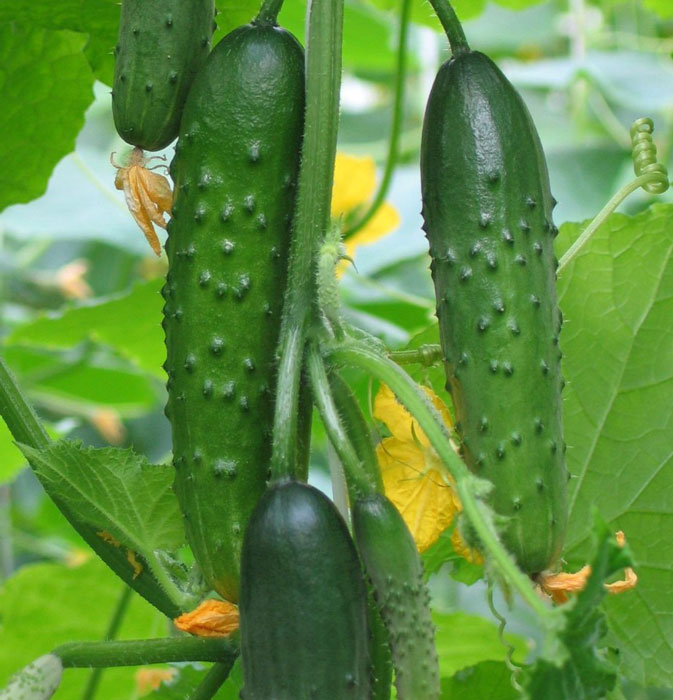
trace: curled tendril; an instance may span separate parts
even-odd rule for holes
[[[660,174],[658,178],[643,185],[643,189],[650,194],[663,194],[669,187],[668,173],[665,166],[657,160],[657,150],[652,137],[654,128],[653,121],[648,117],[636,119],[631,127],[630,132],[632,143],[632,154],[635,174],[638,176]]]

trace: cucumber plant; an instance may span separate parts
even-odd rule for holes
[[[391,689],[391,660],[399,700],[436,700],[440,695],[439,668],[422,561],[404,519],[387,498],[368,423],[340,371],[350,364],[389,386],[427,438],[424,455],[446,467],[488,567],[530,605],[545,635],[540,662],[517,688],[558,689],[570,677],[574,688],[587,687],[600,674],[599,695],[616,676],[599,654],[575,664],[573,648],[594,650],[603,622],[596,610],[606,577],[630,563],[627,554],[605,536],[584,598],[559,613],[539,597],[530,579],[557,562],[565,528],[566,475],[561,424],[560,315],[556,306],[553,208],[544,156],[532,121],[519,95],[489,58],[470,50],[447,0],[430,0],[451,39],[454,57],[440,69],[428,103],[421,148],[425,228],[429,239],[442,349],[418,351],[418,362],[429,364],[442,352],[455,410],[462,460],[453,449],[448,429],[420,387],[396,364],[382,342],[350,327],[341,311],[335,269],[341,247],[329,214],[337,130],[343,0],[313,0],[308,6],[308,63],[296,38],[275,24],[282,0],[265,0],[257,18],[227,35],[207,58],[206,18],[212,23],[212,2],[171,3],[125,0],[113,100],[119,133],[137,147],[160,148],[180,132],[171,171],[176,189],[167,245],[169,267],[163,290],[169,400],[165,411],[172,424],[176,499],[167,488],[161,506],[181,510],[196,565],[191,572],[175,554],[182,532],[157,540],[154,578],[145,570],[147,562],[103,528],[93,515],[79,529],[116,573],[169,616],[212,593],[240,603],[241,631],[228,640],[181,637],[139,641],[64,644],[53,651],[60,668],[168,662],[215,662],[192,697],[206,700],[216,693],[240,650],[244,677],[243,698],[345,698],[388,700]],[[349,500],[341,515],[330,499],[304,482],[309,443],[302,433],[302,413],[312,400],[346,474]],[[59,445],[54,446],[0,361],[0,407],[16,440],[26,443],[34,465],[53,458],[77,486]],[[649,121],[636,125],[638,183],[662,192],[669,182],[656,162]],[[389,158],[381,193],[391,178],[399,129],[410,0],[402,0],[396,107]],[[217,611],[223,601],[209,600],[185,616],[197,620],[195,634],[214,634],[224,626],[201,624],[199,610]],[[55,501],[72,522],[66,490]],[[143,528],[151,521],[138,512],[130,527]],[[384,195],[379,194],[363,219],[369,219]],[[124,504],[140,511],[147,497]],[[150,35],[159,51],[145,52]],[[171,83],[176,60],[184,67]],[[226,604],[227,615],[236,619],[235,606]]]
[[[302,48],[291,34],[269,23],[260,21],[234,30],[217,45],[193,85],[185,108],[171,171],[175,184],[175,198],[167,245],[169,268],[163,292],[169,398],[166,411],[172,425],[176,492],[184,517],[188,539],[207,582],[228,601],[238,601],[240,549],[247,520],[264,489],[268,473],[275,380],[274,358],[280,323],[304,115],[304,61]]]
[[[204,64],[210,50],[215,14],[214,0],[123,0],[118,41],[114,51],[115,65],[112,98],[113,116],[118,133],[129,144],[153,152],[168,146],[177,136],[184,104],[193,79]]]

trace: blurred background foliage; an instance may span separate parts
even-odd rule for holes
[[[6,0],[0,7],[0,104],[11,106],[0,111],[0,327],[3,354],[54,435],[81,439],[90,445],[130,445],[156,462],[169,458],[170,428],[162,413],[165,400],[160,289],[166,258],[155,258],[127,211],[121,193],[114,190],[110,153],[121,159],[128,150],[113,130],[109,93],[119,8],[115,2]],[[591,218],[618,188],[633,177],[628,128],[635,117],[652,116],[661,162],[673,167],[673,0],[456,0],[471,46],[492,56],[523,94],[536,122],[548,158],[553,192],[558,202],[556,224]],[[438,66],[449,56],[447,44],[427,2],[413,0],[399,161],[387,199],[400,220],[388,235],[355,251],[355,265],[344,272],[341,286],[351,321],[401,348],[434,319],[434,301],[420,214],[419,147],[424,105]],[[399,0],[346,0],[343,88],[339,151],[373,159],[381,170],[386,158],[393,107]],[[0,596],[0,608],[16,604],[17,590],[36,592],[55,563],[76,566],[87,557],[83,543],[44,495],[0,423],[0,580],[9,580]],[[458,610],[488,617],[482,594],[439,576],[433,584],[439,607],[448,616]],[[219,0],[218,36],[254,16],[255,0]],[[328,455],[321,429],[316,424],[313,480],[329,490]],[[305,1],[287,0],[279,21],[303,38]],[[140,635],[166,631],[146,609],[137,617]],[[668,691],[646,691],[631,682],[623,690],[631,699],[673,697]],[[526,613],[515,606],[510,615],[510,631],[529,636]],[[648,207],[652,198],[642,192],[630,198],[621,209],[633,214]],[[505,653],[499,648],[470,659],[466,665],[501,662]],[[105,593],[112,601],[114,586],[91,562],[82,576],[105,579]],[[76,631],[81,636],[102,637],[106,616],[97,623]],[[0,683],[18,665],[0,655]],[[353,378],[364,404],[369,400],[367,382]],[[15,638],[0,628],[4,649]],[[105,697],[131,698],[130,691]]]

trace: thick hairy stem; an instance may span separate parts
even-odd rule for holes
[[[258,24],[269,24],[276,25],[277,17],[283,5],[283,0],[264,0],[257,16],[254,22]]]
[[[338,412],[333,400],[330,386],[321,356],[316,347],[310,347],[308,354],[308,369],[314,402],[320,415],[328,436],[346,472],[348,482],[353,485],[353,491],[359,496],[371,495],[377,493],[377,481],[372,479],[369,473],[363,468],[363,464],[355,450]]]
[[[290,254],[287,291],[285,297],[279,347],[278,383],[276,393],[271,470],[273,479],[293,474],[296,461],[298,400],[306,333],[311,310],[316,296],[313,264],[315,252],[329,226],[330,206],[338,121],[338,108],[341,73],[341,52],[343,21],[343,0],[313,0],[309,3],[308,16],[307,65],[306,86],[307,91],[305,132],[298,186],[298,196]]]
[[[50,441],[48,436],[36,413],[20,389],[13,375],[0,356],[0,414],[5,421],[12,435],[16,441],[37,449],[47,447]]]
[[[435,11],[447,35],[452,51],[454,55],[470,51],[470,49],[461,24],[449,0],[430,0],[431,5]]]
[[[88,668],[134,666],[174,662],[204,662],[233,663],[239,652],[238,647],[234,642],[224,639],[186,637],[159,639],[98,642],[70,642],[57,647],[52,653],[60,658],[64,668]]]

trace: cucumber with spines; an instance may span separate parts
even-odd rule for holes
[[[176,493],[184,516],[188,540],[207,582],[228,601],[238,601],[240,550],[247,521],[265,489],[269,466],[276,372],[275,361],[303,130],[304,100],[304,60],[302,47],[292,35],[276,26],[261,23],[239,27],[220,41],[194,82],[185,107],[171,172],[176,192],[167,245],[169,268],[163,292],[169,397],[166,412],[172,424]]]
[[[347,527],[333,503],[317,489],[293,480],[287,479],[272,484],[259,502],[246,531],[242,557],[240,615],[241,650],[244,678],[242,697],[249,700],[370,700],[367,615],[367,594],[359,560]]]
[[[359,553],[372,584],[376,603],[387,630],[395,671],[395,684],[399,700],[436,700],[440,694],[438,660],[434,642],[434,626],[430,616],[429,593],[424,581],[423,566],[413,539],[403,519],[393,504],[381,493],[356,499],[352,509],[353,527]]]
[[[123,0],[118,40],[115,50],[115,64],[112,97],[113,116],[118,133],[128,144],[152,151],[157,151],[167,146],[177,137],[183,108],[191,84],[209,54],[214,24],[215,9],[214,0]]]
[[[553,565],[560,553],[566,528],[567,474],[564,459],[561,402],[562,383],[559,342],[561,318],[556,299],[553,241],[557,231],[552,220],[553,201],[544,154],[533,121],[520,95],[495,64],[483,53],[462,50],[440,68],[429,98],[423,128],[421,163],[424,226],[429,243],[448,389],[452,396],[463,455],[470,469],[494,483],[493,507],[508,519],[503,539],[524,571],[533,575]]]

